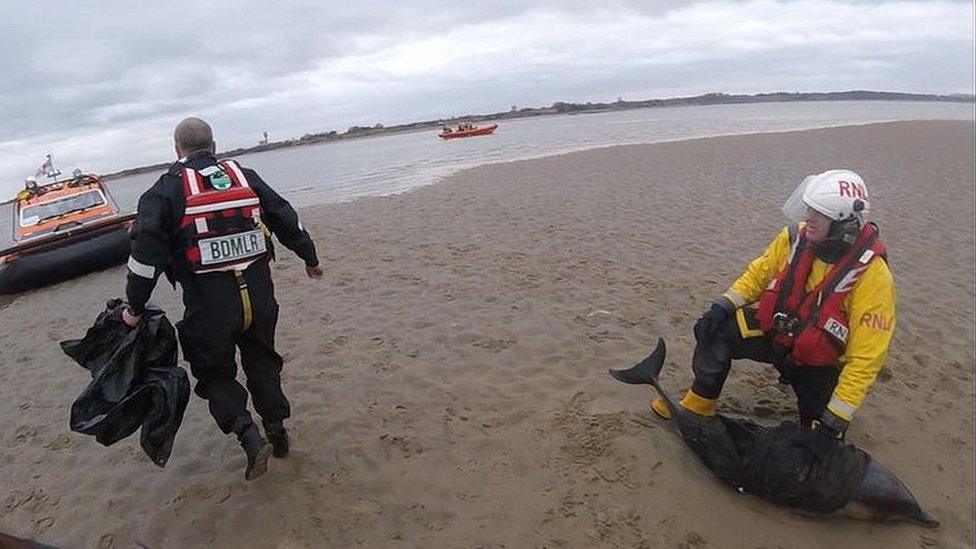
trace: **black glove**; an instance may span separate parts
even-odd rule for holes
[[[844,440],[846,430],[849,425],[849,421],[842,418],[836,415],[828,409],[826,409],[819,420],[814,420],[811,427],[818,434],[836,440]]]
[[[829,462],[838,444],[842,444],[843,442],[847,422],[841,418],[836,416],[828,410],[825,410],[820,420],[814,420],[811,425],[814,435],[808,441],[808,446],[810,450],[817,459],[824,463]]]
[[[723,297],[718,299],[712,304],[711,308],[702,315],[696,322],[693,329],[696,340],[700,343],[707,342],[716,336],[723,325],[732,315],[734,309],[732,304]]]

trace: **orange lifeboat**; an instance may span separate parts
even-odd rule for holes
[[[77,172],[73,178],[44,185],[33,185],[20,191],[12,203],[12,246],[0,251],[0,294],[16,293],[126,262],[129,250],[128,231],[136,214],[122,214],[103,182],[96,175]]]
[[[440,138],[445,139],[450,139],[464,137],[468,137],[492,134],[498,127],[498,123],[485,126],[475,126],[471,128],[460,130],[442,131],[439,135]]]

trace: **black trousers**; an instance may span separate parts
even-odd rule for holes
[[[830,399],[839,377],[840,367],[808,367],[798,366],[789,361],[786,350],[774,344],[771,337],[765,334],[744,338],[734,317],[724,324],[718,334],[712,340],[696,344],[692,365],[695,378],[692,389],[697,395],[715,400],[720,394],[730,370],[732,359],[748,359],[773,365],[778,371],[781,380],[790,384],[797,398],[800,423],[809,426],[813,420],[820,418]],[[747,323],[756,326],[750,310],[746,310]]]
[[[243,273],[248,289],[252,312],[252,321],[247,331],[243,329],[244,309],[237,279],[232,271],[192,275],[181,281],[185,311],[183,320],[177,325],[184,355],[197,382],[193,391],[208,402],[210,411],[220,429],[225,433],[240,433],[253,422],[247,407],[248,391],[253,399],[254,408],[265,422],[278,422],[290,416],[290,405],[281,388],[280,374],[283,363],[281,356],[275,351],[274,338],[278,312],[268,262],[263,260],[250,265]],[[241,363],[246,379],[247,391],[236,381],[237,369],[235,354],[240,349]]]

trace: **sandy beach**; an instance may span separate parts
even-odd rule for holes
[[[68,429],[69,406],[88,381],[88,373],[62,354],[57,342],[82,336],[108,298],[124,294],[124,266],[0,301],[0,531],[62,547],[804,547],[972,547],[974,539],[974,124],[933,120],[605,148],[540,159],[477,167],[408,194],[302,209],[303,222],[315,238],[327,272],[324,281],[307,280],[300,261],[281,247],[273,269],[281,311],[277,346],[285,358],[284,387],[292,402],[292,454],[255,482],[243,481],[244,456],[234,439],[220,434],[201,399],[192,396],[168,466],[160,470],[139,450],[137,436],[107,448]],[[612,381],[606,369],[626,367],[647,355],[659,335],[670,345],[663,383],[677,395],[691,382],[692,323],[786,223],[778,208],[803,176],[836,167],[849,167],[865,177],[898,291],[898,322],[886,367],[854,421],[847,438],[893,469],[943,526],[935,530],[841,519],[814,520],[724,487],[704,468],[668,426],[646,409],[651,391]],[[740,360],[734,367],[718,411],[749,415],[771,424],[794,417],[794,401],[777,390],[772,367]],[[182,313],[179,294],[162,281],[153,296],[175,322]]]

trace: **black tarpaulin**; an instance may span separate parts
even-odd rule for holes
[[[854,446],[829,440],[806,427],[787,421],[775,427],[763,427],[749,421],[719,415],[717,420],[707,422],[709,428],[692,447],[709,468],[724,482],[738,489],[780,504],[819,514],[826,514],[836,510],[851,501],[871,461],[870,456]]]
[[[99,443],[108,446],[128,436],[141,427],[140,444],[153,462],[162,467],[167,462],[189,398],[189,382],[185,371],[178,366],[176,331],[161,310],[147,310],[137,328],[130,328],[123,323],[121,316],[124,305],[120,300],[111,300],[82,340],[61,341],[62,351],[91,372],[92,380],[71,407],[70,427],[73,431],[94,436]]]
[[[789,422],[785,422],[778,426],[764,429],[753,440],[753,446],[747,454],[744,478],[746,490],[780,504],[798,508],[815,513],[825,514],[838,509],[850,501],[860,485],[871,460],[869,455],[852,445],[824,440],[823,436],[805,427]]]

